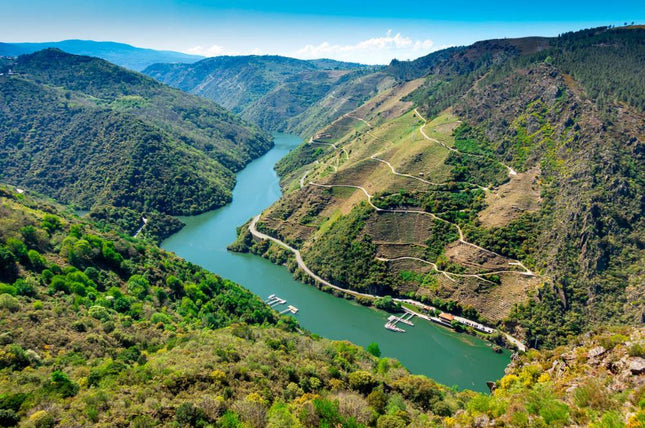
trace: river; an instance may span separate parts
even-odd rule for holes
[[[495,353],[487,343],[475,337],[457,333],[415,317],[413,327],[401,324],[407,333],[394,333],[383,328],[388,314],[327,294],[293,279],[291,274],[285,267],[276,265],[256,255],[228,252],[226,247],[236,239],[235,229],[268,207],[281,196],[278,176],[273,169],[275,163],[303,141],[299,137],[285,134],[275,134],[275,147],[266,154],[252,162],[238,174],[232,203],[219,209],[197,216],[181,218],[187,224],[182,230],[164,241],[162,247],[225,278],[235,281],[265,299],[271,294],[275,294],[300,309],[295,316],[303,327],[316,334],[331,339],[348,340],[363,347],[374,341],[378,343],[383,356],[397,358],[413,373],[426,375],[443,384],[487,392],[486,381],[500,379],[509,360],[509,352]]]

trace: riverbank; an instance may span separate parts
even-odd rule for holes
[[[510,359],[510,353],[505,350],[500,354],[491,351],[491,344],[478,337],[460,334],[432,323],[416,322],[414,327],[406,328],[406,334],[394,333],[383,328],[390,313],[360,305],[358,299],[346,300],[304,284],[312,279],[303,273],[299,274],[302,281],[294,279],[293,275],[283,264],[294,270],[297,266],[293,253],[276,245],[274,255],[276,264],[253,254],[235,253],[226,249],[237,237],[236,228],[274,203],[281,195],[280,180],[273,168],[276,162],[303,141],[293,136],[281,134],[276,137],[276,147],[264,156],[254,161],[238,174],[232,203],[217,210],[196,216],[180,218],[186,225],[182,230],[164,241],[162,247],[195,264],[243,286],[265,300],[272,293],[288,302],[278,308],[280,312],[290,304],[300,309],[294,316],[302,327],[316,335],[335,340],[347,340],[364,348],[373,342],[378,343],[383,357],[395,358],[413,373],[425,375],[441,383],[488,393],[486,382],[501,378]],[[328,291],[341,294],[338,290],[329,289]]]
[[[425,311],[421,313],[414,311],[417,316],[427,320],[457,331],[478,335],[498,345],[502,345],[509,349],[524,352],[528,349],[519,339],[513,337],[507,333],[470,319],[446,312],[427,304],[408,298],[393,297],[392,301],[400,305],[405,304],[409,305],[408,310],[413,311],[409,306]],[[292,253],[295,257],[296,265],[305,275],[313,280],[313,285],[317,285],[319,289],[326,292],[333,291],[339,292],[342,296],[356,300],[359,304],[377,306],[378,300],[388,297],[359,292],[333,284],[317,275],[307,267],[299,250],[294,248],[280,240],[257,230],[256,226],[262,214],[258,214],[239,231],[242,235],[245,229],[255,238],[261,240],[267,240]],[[235,245],[229,246],[229,249],[239,251],[250,250],[248,239],[238,237]],[[299,276],[295,270],[290,269],[295,275]],[[258,255],[265,256],[266,252]]]

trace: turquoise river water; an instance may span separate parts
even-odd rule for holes
[[[275,134],[275,147],[262,157],[252,162],[238,174],[232,203],[221,208],[198,216],[181,218],[187,226],[163,242],[162,247],[221,276],[237,282],[264,299],[273,293],[300,309],[295,316],[303,327],[314,333],[330,339],[347,340],[362,346],[377,341],[384,356],[397,358],[413,373],[426,375],[445,385],[487,392],[486,381],[500,379],[509,360],[508,351],[496,354],[487,343],[475,337],[456,333],[446,328],[415,318],[413,327],[401,324],[407,333],[396,333],[383,328],[389,314],[327,294],[293,279],[291,274],[285,267],[276,265],[256,255],[229,252],[225,247],[236,239],[235,229],[268,207],[281,196],[279,180],[273,168],[275,163],[303,141],[298,137],[285,134]],[[283,310],[287,305],[277,308]]]

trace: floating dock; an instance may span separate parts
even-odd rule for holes
[[[287,303],[286,302],[286,300],[278,297],[273,294],[271,294],[265,302],[268,306],[273,307]]]
[[[288,305],[287,309],[285,309],[279,313],[281,314],[285,314],[288,312],[293,313],[291,314],[296,314],[299,310],[298,308],[292,305]]]
[[[406,331],[395,324],[400,322],[411,326],[415,325],[410,321],[416,314],[411,311],[406,311],[406,313],[399,317],[392,315],[388,318],[388,322],[385,324],[385,328],[392,331],[404,333]]]
[[[274,294],[270,294],[265,302],[267,305],[275,309],[279,306],[288,303],[285,299],[279,297]],[[295,315],[299,310],[298,308],[292,305],[287,305],[289,306],[278,314],[285,314],[289,312]]]

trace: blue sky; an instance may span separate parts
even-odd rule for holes
[[[108,0],[0,0],[0,41],[8,42],[31,41],[53,41],[73,38],[117,41],[150,48],[174,50],[211,56],[225,54],[278,54],[303,58],[326,57],[370,63],[388,63],[392,58],[412,59],[444,47],[467,44],[481,39],[535,35],[551,36],[566,31],[601,25],[621,25],[625,22],[645,23],[645,1],[626,0],[617,2],[549,0],[531,1],[412,0],[368,1],[341,0],[309,1],[266,1]]]

